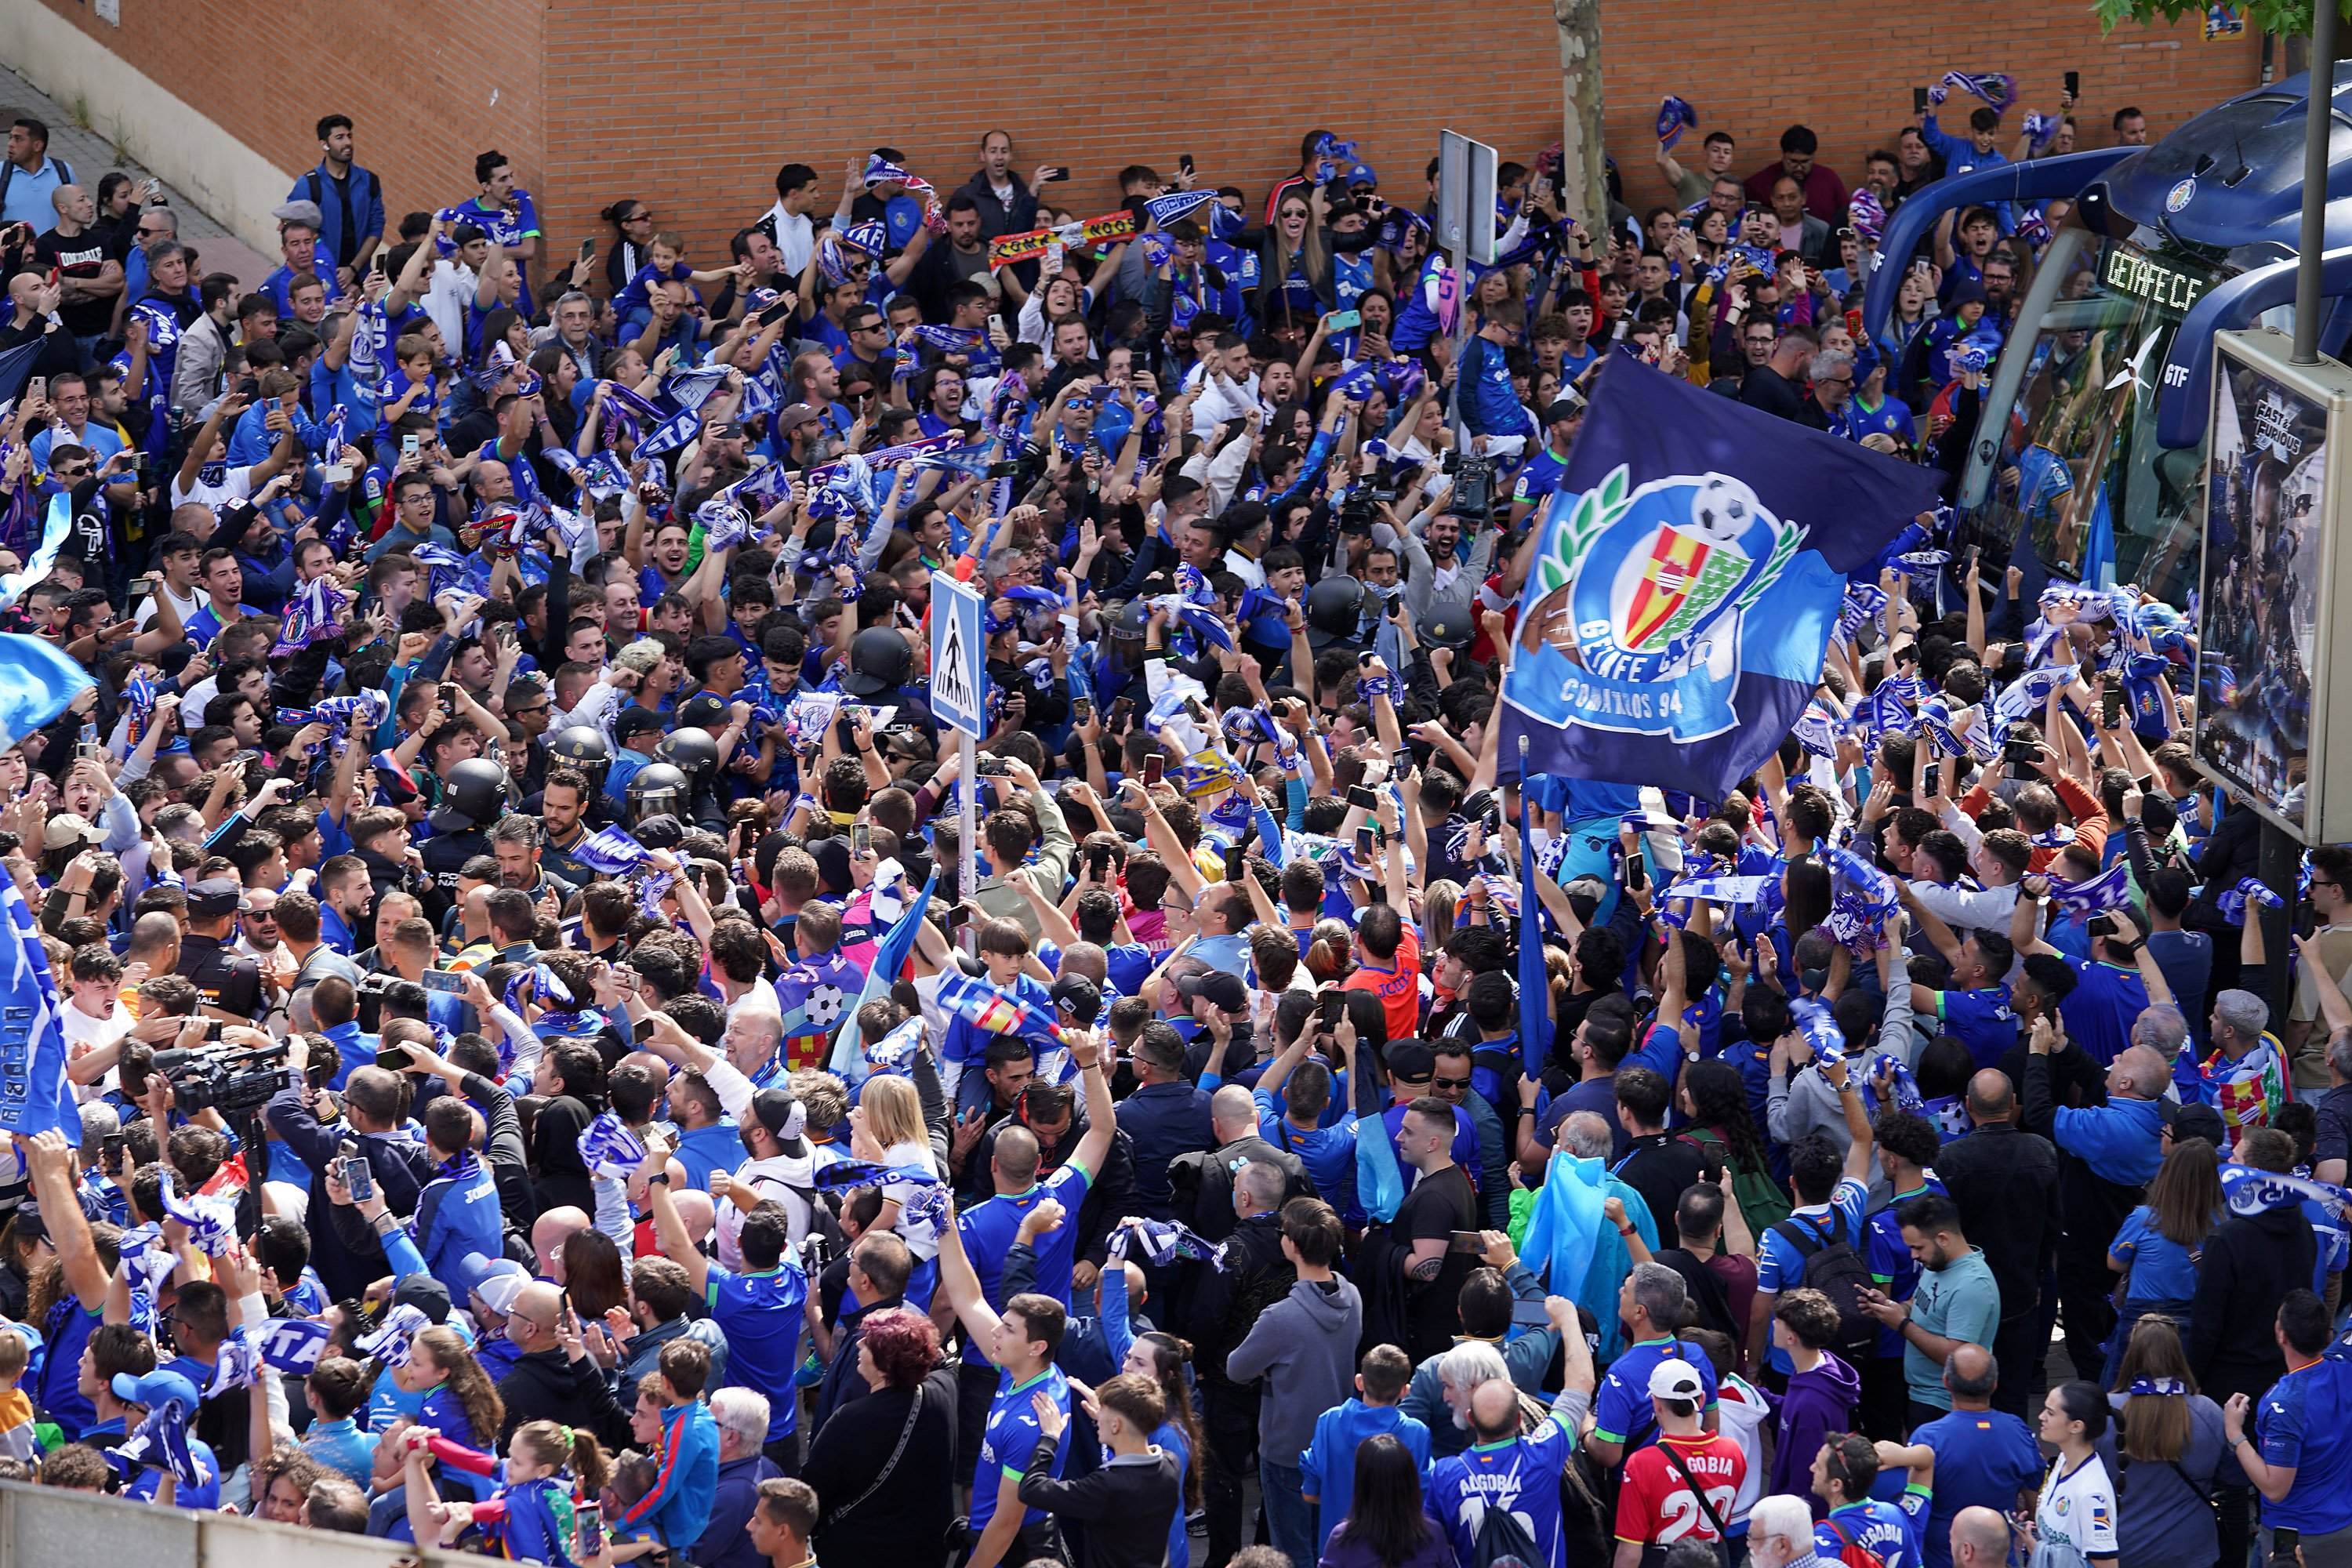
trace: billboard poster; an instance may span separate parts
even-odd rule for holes
[[[2269,816],[2303,837],[2307,826],[2305,790],[2312,755],[2315,677],[2320,664],[2326,563],[2328,467],[2336,433],[2331,430],[2331,399],[2304,374],[2240,357],[2227,338],[2216,361],[2214,412],[2210,439],[2203,584],[2196,613],[2199,641],[2197,754],[2206,767]]]

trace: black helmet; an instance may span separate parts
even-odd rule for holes
[[[1350,575],[1336,574],[1320,578],[1307,592],[1304,607],[1313,646],[1318,651],[1337,642],[1352,642],[1359,632],[1365,589],[1361,582]]]
[[[913,674],[912,651],[903,636],[888,627],[875,627],[857,633],[850,647],[847,669],[839,681],[844,691],[862,699],[877,698],[905,685]]]
[[[684,803],[690,786],[687,774],[670,763],[655,762],[639,768],[630,780],[625,790],[627,820],[633,825],[650,816],[675,815]]]
[[[504,766],[485,757],[460,762],[452,769],[442,792],[441,804],[429,816],[430,826],[438,833],[458,833],[487,826],[507,813],[511,792],[510,779]]]
[[[714,738],[703,729],[689,727],[672,731],[656,747],[656,755],[689,776],[715,771],[718,762],[718,751]]]
[[[613,757],[612,746],[601,730],[592,725],[573,724],[557,732],[549,742],[549,752],[553,758],[575,767],[588,776],[592,792],[599,791]]]

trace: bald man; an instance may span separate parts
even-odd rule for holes
[[[1489,1499],[1508,1494],[1519,1500],[1511,1508],[1532,1539],[1536,1563],[1560,1568],[1567,1559],[1559,1508],[1560,1475],[1575,1450],[1577,1427],[1590,1407],[1594,1381],[1590,1354],[1571,1352],[1561,1391],[1537,1428],[1522,1436],[1517,1389],[1506,1378],[1480,1384],[1469,1399],[1469,1421],[1475,1445],[1472,1450],[1436,1461],[1426,1489],[1426,1510],[1444,1531],[1459,1558],[1470,1560]],[[1582,1343],[1574,1305],[1561,1298],[1547,1298],[1546,1308],[1563,1341]]]
[[[562,1205],[541,1212],[533,1224],[530,1236],[539,1279],[561,1283],[562,1256],[564,1245],[572,1233],[591,1227],[593,1221],[584,1211],[575,1206]]]
[[[2060,1158],[2050,1140],[2017,1125],[2017,1093],[2006,1073],[1990,1068],[1972,1076],[1964,1100],[1974,1131],[1968,1137],[1947,1140],[1935,1159],[1936,1173],[1961,1212],[1963,1225],[1979,1242],[2000,1291],[2000,1318],[1992,1344],[1994,1359],[2004,1373],[1993,1398],[1994,1408],[2021,1418],[2041,1399],[2041,1348],[2048,1331],[2041,1310],[2040,1280],[2053,1259],[2059,1237]]]
[[[546,1419],[592,1432],[615,1451],[630,1442],[628,1411],[616,1403],[582,1349],[582,1366],[574,1366],[558,1331],[565,1310],[560,1287],[542,1279],[524,1286],[507,1312],[506,1335],[519,1351],[512,1367],[497,1384],[506,1415],[497,1446],[501,1451],[516,1429],[529,1421]]]
[[[2032,1432],[2019,1416],[1991,1408],[1998,1376],[1992,1352],[1981,1344],[1962,1342],[1946,1358],[1940,1381],[1953,1401],[1950,1413],[1919,1425],[1911,1436],[1912,1445],[1927,1447],[1934,1455],[1931,1511],[1922,1540],[1923,1568],[1948,1568],[1949,1526],[1961,1510],[1977,1508],[2003,1512],[2015,1506],[2021,1492],[2035,1488],[2042,1474],[2041,1450]]]
[[[1189,1179],[1190,1173],[1172,1178],[1174,1217],[1213,1243],[1232,1235],[1237,1216],[1233,1173],[1249,1164],[1263,1164],[1279,1170],[1285,1181],[1280,1195],[1267,1207],[1277,1209],[1292,1197],[1318,1195],[1298,1156],[1266,1141],[1259,1134],[1255,1104],[1250,1090],[1238,1085],[1223,1085],[1213,1093],[1211,1102],[1212,1127],[1216,1147],[1209,1152],[1184,1156],[1178,1164],[1193,1168],[1198,1179]]]
[[[1948,1541],[1948,1560],[1954,1568],[2005,1568],[2010,1553],[2012,1533],[2003,1514],[1989,1507],[1970,1507],[1961,1510],[1952,1520]]]

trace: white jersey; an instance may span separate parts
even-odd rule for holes
[[[2036,1512],[2037,1542],[2029,1568],[2084,1568],[2089,1558],[2115,1558],[2119,1552],[2116,1493],[2104,1461],[2095,1453],[2068,1471],[2063,1459],[2053,1467],[2042,1489]]]

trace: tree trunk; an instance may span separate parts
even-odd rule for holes
[[[1609,209],[1602,131],[1602,95],[1600,59],[1600,0],[1553,0],[1559,32],[1563,93],[1561,198],[1567,216],[1597,236],[1606,234]]]

